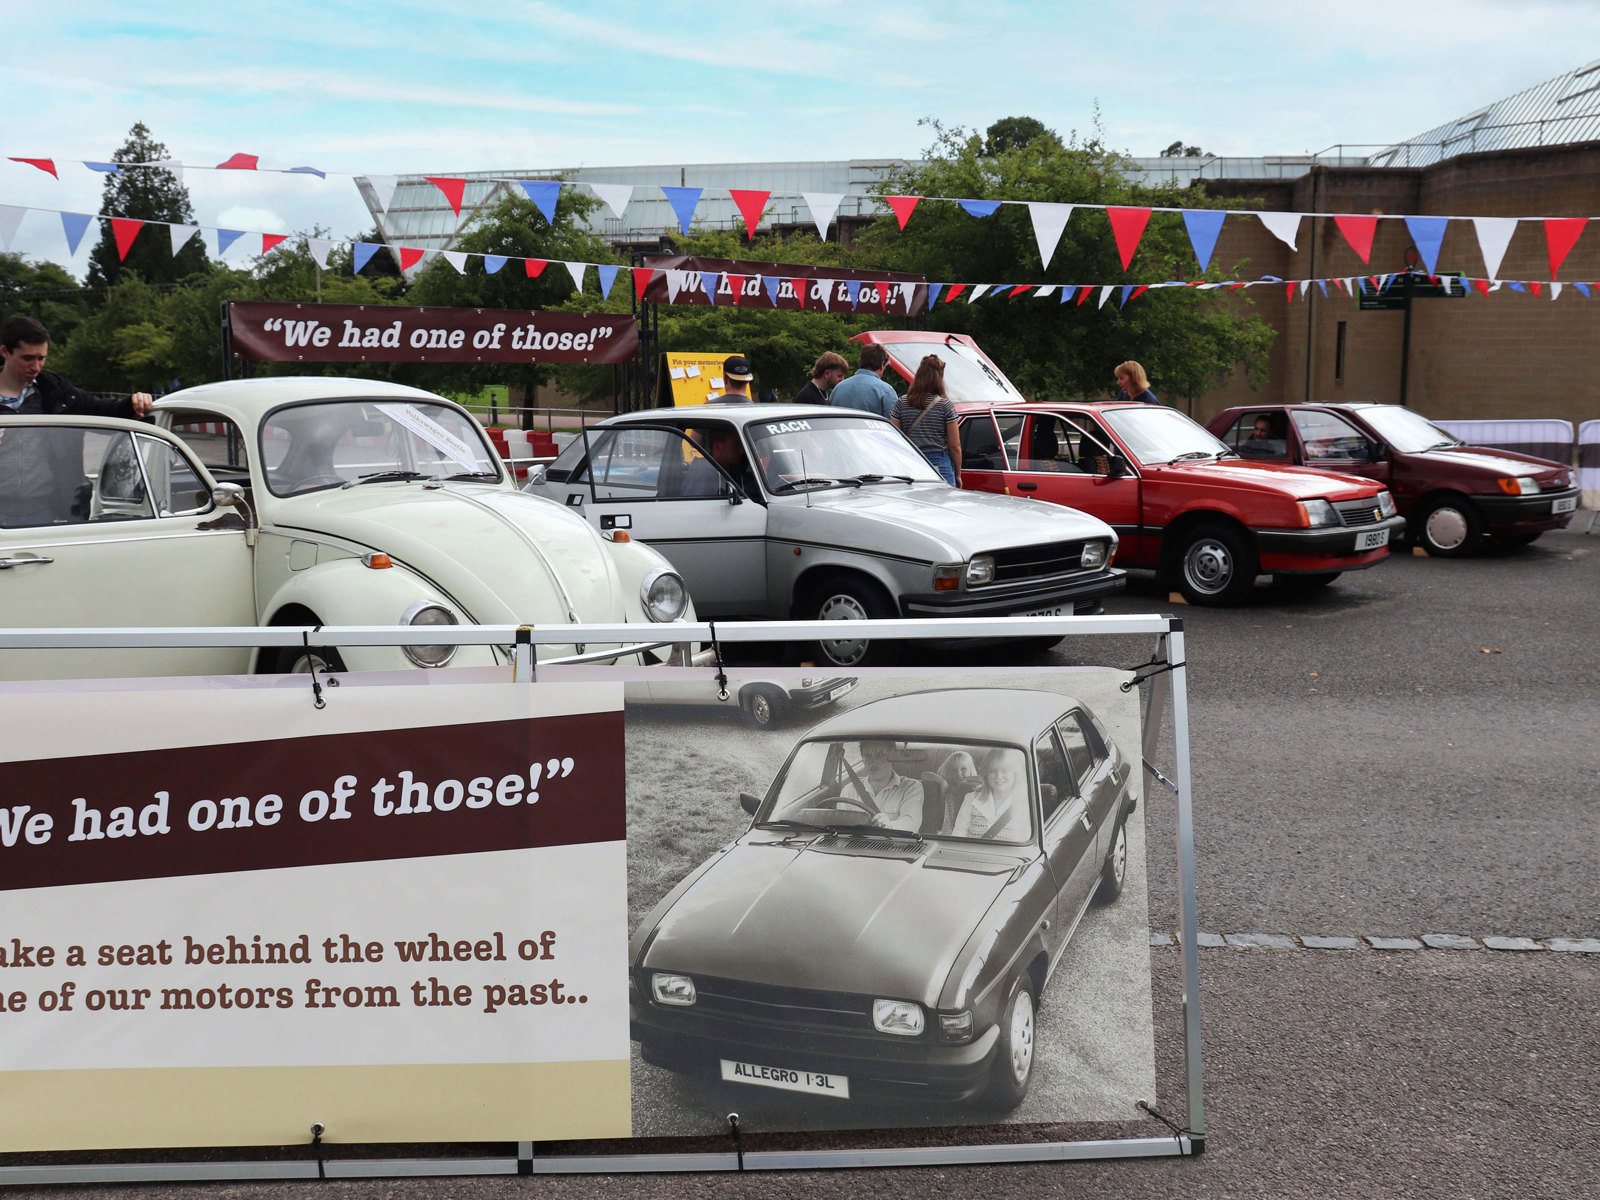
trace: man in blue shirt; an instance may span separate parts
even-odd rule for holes
[[[862,347],[857,372],[839,382],[828,397],[828,404],[873,413],[888,418],[899,398],[896,390],[882,379],[888,363],[888,355],[882,346],[869,342]]]

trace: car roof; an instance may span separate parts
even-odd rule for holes
[[[1143,409],[1157,407],[1135,401],[1092,401],[1088,400],[1070,401],[1039,400],[1022,403],[1004,404],[976,401],[957,402],[954,406],[958,412],[974,412],[991,410],[1016,411],[1048,410],[1067,407],[1105,411],[1119,409]]]
[[[691,417],[726,420],[739,425],[816,417],[858,417],[883,421],[887,419],[877,414],[834,406],[772,403],[698,405],[651,409],[622,414],[608,419],[606,423],[653,421]]]
[[[169,394],[155,404],[158,410],[202,406],[232,418],[241,426],[252,425],[269,411],[283,404],[297,401],[329,399],[425,400],[436,403],[455,404],[446,398],[420,389],[383,381],[335,376],[276,376],[255,379],[233,380],[200,385]]]
[[[1076,699],[1053,692],[1021,689],[954,689],[915,693],[872,701],[815,726],[810,738],[875,738],[910,739],[945,736],[973,740],[1024,744],[1058,716],[1082,704]]]

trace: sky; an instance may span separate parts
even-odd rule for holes
[[[373,224],[349,176],[648,164],[916,157],[932,142],[922,118],[980,130],[1001,116],[1030,115],[1064,134],[1091,129],[1097,109],[1107,143],[1134,156],[1153,155],[1177,139],[1220,155],[1300,154],[1346,144],[1365,154],[1584,64],[1600,44],[1600,5],[1590,0],[1345,0],[1339,6],[1295,0],[1123,0],[1122,4],[941,0],[774,0],[689,3],[426,0],[177,3],[80,0],[30,9],[28,40],[8,56],[8,104],[0,125],[0,156],[55,158],[60,181],[23,164],[0,160],[0,204],[98,213],[101,180],[78,160],[107,160],[140,120],[179,162],[209,166],[243,151],[265,166],[317,166],[328,178],[195,169],[184,173],[200,226],[289,233],[321,226],[337,238],[353,238]],[[94,230],[70,259],[58,216],[30,211],[10,249],[84,273]],[[226,259],[243,265],[247,238]]]

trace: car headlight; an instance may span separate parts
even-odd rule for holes
[[[1336,525],[1340,522],[1331,504],[1325,499],[1314,499],[1298,503],[1303,526],[1312,527]]]
[[[1080,564],[1084,568],[1098,568],[1106,564],[1107,544],[1104,540],[1093,540],[1085,543],[1082,550]]]
[[[1396,506],[1392,495],[1388,490],[1384,490],[1378,497],[1380,516],[1385,519],[1396,515]]]
[[[660,1004],[684,1007],[695,1005],[697,998],[695,986],[691,978],[677,974],[655,973],[651,977],[651,988],[654,999]]]
[[[873,1025],[879,1032],[903,1036],[917,1036],[923,1032],[925,1022],[922,1007],[914,1002],[882,999],[875,999],[873,1007]]]
[[[687,589],[681,577],[669,568],[657,568],[646,574],[641,583],[641,598],[646,615],[652,622],[663,623],[677,620],[684,614],[688,601]]]
[[[940,1035],[946,1042],[965,1042],[971,1040],[973,1029],[973,1017],[970,1011],[965,1010],[954,1014],[939,1014]]]
[[[966,564],[965,579],[968,586],[979,586],[993,582],[995,575],[994,560],[992,555],[976,555]]]
[[[455,626],[459,623],[455,615],[441,604],[431,601],[421,601],[410,606],[401,617],[400,624],[410,626]],[[446,666],[454,657],[459,647],[454,644],[430,644],[426,645],[407,645],[402,647],[403,652],[412,663],[420,667],[434,668]]]

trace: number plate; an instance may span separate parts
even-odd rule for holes
[[[1571,496],[1553,501],[1551,511],[1553,515],[1563,513],[1574,511],[1577,501],[1577,496]]]
[[[849,1082],[846,1076],[772,1067],[732,1060],[721,1060],[721,1076],[724,1081],[747,1084],[845,1099],[849,1099]]]
[[[1064,606],[1056,606],[1054,607],[1031,610],[1013,615],[1033,617],[1052,617],[1066,615]]]
[[[1368,551],[1386,546],[1390,539],[1390,531],[1386,529],[1362,531],[1356,535],[1355,551],[1359,552]]]
[[[828,695],[830,701],[837,700],[852,690],[855,684],[851,683],[832,689]]]

